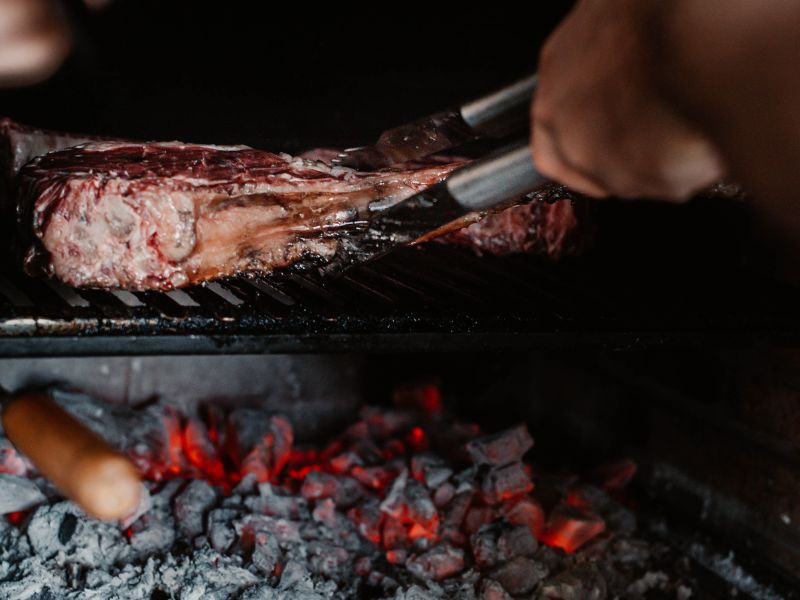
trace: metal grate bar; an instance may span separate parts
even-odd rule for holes
[[[198,312],[205,313],[218,319],[233,320],[239,315],[239,307],[230,303],[203,285],[187,287],[183,290],[191,299],[195,304],[194,308],[198,308]]]
[[[485,306],[490,299],[482,298],[473,292],[453,283],[450,279],[445,279],[432,273],[412,267],[399,257],[388,257],[384,264],[388,269],[404,279],[412,281],[430,290],[432,294],[437,295],[451,302],[458,303],[468,302],[473,306]]]
[[[205,285],[206,289],[211,291],[233,306],[241,306],[245,301],[240,298],[232,291],[224,287],[219,282],[210,282]]]
[[[333,293],[328,289],[311,280],[310,276],[303,276],[295,274],[289,274],[288,279],[310,293],[316,295],[325,302],[338,308],[345,306],[347,302],[337,295]]]
[[[340,278],[341,283],[348,286],[363,297],[366,296],[379,305],[389,306],[388,305],[397,305],[397,298],[390,295],[386,289],[382,290],[375,286],[371,286],[361,278],[350,274],[345,274]]]
[[[13,284],[25,294],[33,303],[25,313],[49,318],[62,319],[69,319],[74,317],[77,311],[83,310],[82,308],[72,307],[58,294],[43,281],[29,277],[20,273],[10,272],[6,274]]]
[[[162,316],[170,318],[186,318],[188,314],[187,308],[177,303],[165,293],[153,291],[148,291],[144,292],[133,292],[146,306],[159,312]]]
[[[80,290],[81,297],[91,304],[91,306],[99,311],[104,315],[111,318],[123,319],[131,316],[133,307],[128,306],[118,298],[115,294],[101,290],[84,289]]]
[[[87,308],[91,306],[91,303],[80,295],[75,289],[64,285],[53,280],[46,280],[45,283],[68,304],[73,307],[78,307]]]
[[[572,334],[575,340],[612,340],[600,344],[653,345],[686,336],[730,336],[745,328],[753,338],[763,334],[787,343],[800,342],[800,322],[796,319],[797,290],[731,269],[704,277],[700,269],[683,277],[678,266],[670,270],[659,263],[647,271],[636,270],[636,264],[590,257],[553,264],[535,256],[479,257],[467,249],[435,244],[425,247],[403,249],[330,280],[320,280],[315,270],[288,270],[265,276],[238,276],[170,292],[137,292],[72,289],[57,283],[33,279],[12,268],[0,275],[0,354],[17,355],[71,351],[66,335],[80,346],[74,354],[96,352],[100,347],[116,352],[228,352],[411,349],[467,349],[471,347],[522,348],[532,340],[539,344],[562,344]],[[149,339],[144,351],[136,340]],[[42,341],[39,345],[25,342],[29,338]]]
[[[230,278],[225,280],[225,285],[236,293],[241,298],[245,299],[245,308],[258,314],[275,318],[281,318],[287,315],[291,309],[285,304],[276,300],[273,296],[268,294],[254,284],[254,280],[250,277],[241,277],[237,278]]]
[[[145,307],[145,304],[136,296],[132,293],[128,291],[124,290],[112,290],[110,293],[126,306],[130,308],[136,308]]]
[[[201,305],[185,291],[180,289],[165,292],[165,295],[178,305],[188,308],[191,307],[198,307]]]
[[[260,277],[256,276],[247,279],[247,282],[260,292],[268,296],[282,305],[288,307],[294,306],[296,302],[291,296],[286,294],[275,286]]]
[[[0,292],[8,299],[10,303],[16,307],[30,307],[34,306],[34,302],[22,291],[4,276],[0,274]]]
[[[387,289],[394,290],[396,294],[400,297],[400,301],[413,307],[422,306],[435,306],[444,304],[442,300],[417,287],[412,285],[408,282],[398,278],[383,270],[379,271],[368,266],[361,265],[357,271],[358,276],[374,282],[381,289]]]

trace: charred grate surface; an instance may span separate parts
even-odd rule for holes
[[[0,271],[0,356],[46,355],[322,351],[430,349],[437,350],[510,349],[537,346],[586,344],[622,347],[711,340],[734,341],[768,340],[794,344],[800,339],[800,318],[796,313],[798,290],[746,270],[716,265],[651,263],[646,269],[636,259],[621,263],[600,255],[553,263],[535,256],[478,257],[467,250],[439,244],[401,250],[377,262],[352,270],[336,281],[321,281],[312,265],[262,277],[242,276],[164,293],[73,289],[56,282],[32,279],[9,267]]]

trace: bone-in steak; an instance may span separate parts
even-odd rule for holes
[[[333,254],[338,236],[347,235],[355,222],[438,182],[461,163],[457,161],[415,165],[369,173],[332,167],[321,161],[297,158],[238,146],[212,146],[176,143],[94,142],[42,155],[25,166],[19,174],[17,208],[27,271],[54,276],[71,285],[136,289],[167,289],[242,272],[268,272],[309,257],[325,259]],[[538,251],[557,256],[568,250],[577,223],[571,202],[543,204],[510,220],[503,212],[493,215],[474,215],[437,232],[444,235],[481,219],[491,239],[469,228],[455,240],[489,252]],[[531,244],[531,237],[547,236],[548,243]],[[559,193],[555,186],[541,193]]]

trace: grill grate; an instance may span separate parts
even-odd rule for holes
[[[267,276],[242,276],[164,293],[72,289],[56,282],[32,279],[11,268],[0,273],[0,356],[115,354],[317,351],[476,350],[593,344],[616,347],[716,340],[724,342],[770,339],[793,344],[800,340],[800,321],[795,313],[797,290],[748,272],[697,265],[693,269],[653,267],[646,272],[634,262],[626,265],[600,258],[564,261],[558,264],[533,256],[479,257],[465,249],[433,243],[426,247],[404,249],[333,281],[321,281],[312,269],[287,271]]]

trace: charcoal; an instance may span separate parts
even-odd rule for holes
[[[343,548],[321,542],[312,542],[308,544],[309,565],[312,572],[317,574],[335,578],[340,577],[348,571],[352,566],[350,553]]]
[[[442,539],[457,545],[463,545],[465,538],[462,527],[473,501],[474,493],[470,491],[465,492],[458,493],[444,509],[443,516],[440,526],[440,532]]]
[[[330,460],[330,464],[335,471],[339,473],[347,473],[353,466],[362,466],[363,462],[360,456],[356,453],[352,451],[347,451],[336,456]]]
[[[408,526],[399,519],[393,518],[385,518],[382,523],[381,536],[381,541],[385,549],[397,549],[404,548],[411,545],[412,541],[409,535],[409,531]]]
[[[260,572],[266,575],[272,575],[282,559],[282,554],[277,540],[271,533],[264,531],[258,531],[255,536],[255,546],[252,556],[252,563],[258,568]]]
[[[475,563],[479,568],[484,570],[496,566],[499,560],[497,544],[502,525],[498,523],[484,525],[470,537],[470,543]]]
[[[473,465],[455,474],[452,479],[453,482],[456,487],[456,494],[471,491],[475,491],[477,487],[476,483],[478,471],[477,467]]]
[[[356,526],[357,531],[366,539],[375,544],[381,543],[381,529],[383,517],[378,500],[374,498],[366,498],[357,505],[349,510],[347,514],[350,519]]]
[[[188,461],[201,477],[205,476],[214,481],[221,481],[224,477],[225,469],[204,423],[197,418],[188,418],[183,431],[183,438],[184,452]]]
[[[383,462],[383,457],[381,451],[373,440],[366,438],[362,439],[357,439],[352,445],[352,449],[361,459],[364,465],[373,465]]]
[[[240,495],[235,494],[223,498],[220,504],[221,507],[226,508],[238,510],[243,510],[245,507],[244,498]]]
[[[174,574],[180,577],[176,580],[168,576],[168,572],[161,566],[159,577],[172,597],[217,600],[226,600],[237,595],[239,591],[256,583],[260,578],[241,566],[240,559],[221,555],[210,549],[199,551],[194,557],[182,557],[172,569]]]
[[[373,570],[373,564],[371,559],[367,556],[362,556],[355,561],[354,566],[354,570],[356,574],[363,578],[368,577]]]
[[[251,511],[265,514],[271,516],[289,519],[297,519],[308,512],[305,502],[293,495],[284,492],[279,488],[267,482],[258,484],[258,497],[249,497],[245,499],[245,504]]]
[[[411,472],[414,478],[425,483],[429,489],[434,490],[446,482],[453,475],[453,470],[447,466],[442,458],[429,454],[421,454],[412,457],[411,466]]]
[[[603,519],[587,510],[567,505],[561,505],[552,510],[543,538],[549,545],[561,548],[568,553],[573,552],[605,531],[605,523]]]
[[[428,491],[424,486],[415,480],[409,480],[405,489],[405,500],[407,512],[407,516],[413,523],[421,526],[425,529],[433,534],[437,532],[439,520],[438,512]]]
[[[203,422],[157,404],[144,410],[165,445],[154,450],[135,441],[147,427],[132,433],[114,424],[109,437],[135,448],[129,451],[146,475],[140,506],[116,526],[87,518],[73,503],[60,501],[50,485],[0,444],[0,457],[7,456],[10,467],[35,479],[17,478],[12,481],[41,493],[39,508],[0,519],[0,597],[33,600],[91,597],[100,600],[197,600],[316,600],[364,597],[424,600],[590,599],[664,594],[686,600],[694,591],[686,565],[675,571],[682,578],[667,580],[658,546],[626,537],[635,527],[635,518],[602,488],[578,484],[574,477],[545,481],[532,498],[530,475],[519,459],[529,446],[524,427],[476,440],[477,428],[448,424],[448,436],[435,431],[439,421],[421,423],[413,413],[367,409],[361,422],[323,448],[290,449],[292,434],[287,422],[259,411],[235,411],[224,432],[218,426],[227,418],[221,409],[212,415],[208,431]],[[131,409],[113,410],[98,402],[78,397],[76,412],[97,426],[103,419],[125,419]],[[438,445],[449,439],[467,442],[475,464],[454,474],[451,458],[458,453]],[[607,526],[616,536],[600,536],[586,553],[566,554],[595,540]],[[249,415],[254,419],[237,438],[232,424]],[[539,499],[556,506],[547,522]],[[1,483],[14,474],[0,475],[0,494],[14,491]],[[441,456],[427,451],[434,443]],[[254,448],[244,448],[252,437]]]
[[[301,489],[302,496],[307,500],[317,500],[327,498],[332,498],[338,507],[352,506],[364,493],[358,483],[349,477],[337,476],[317,471],[312,471],[306,476]]]
[[[168,510],[178,492],[187,481],[183,479],[173,479],[164,484],[157,492],[151,493],[152,499],[152,505],[153,509],[164,510]]]
[[[394,600],[439,600],[443,597],[440,595],[424,589],[416,585],[413,585],[406,590],[398,589],[395,595],[393,596]]]
[[[495,467],[489,470],[484,477],[481,484],[481,494],[484,501],[489,504],[498,504],[503,501],[526,494],[532,490],[534,486],[523,464],[519,462],[515,462],[499,467]]]
[[[367,488],[378,491],[382,491],[394,477],[395,473],[387,467],[382,466],[364,467],[357,465],[350,470],[350,476]]]
[[[239,515],[237,510],[226,508],[219,508],[211,511],[208,516],[208,529],[207,527],[208,538],[213,548],[218,552],[224,552],[228,550],[236,539],[236,532],[234,527],[233,520]]]
[[[132,525],[129,542],[132,549],[140,556],[146,556],[166,552],[172,548],[176,537],[176,529],[174,520],[171,515],[164,511],[151,511],[138,520]]]
[[[269,583],[259,583],[243,590],[236,600],[280,600],[281,596],[277,590],[272,587]]]
[[[497,521],[482,525],[478,531],[471,536],[470,544],[476,565],[484,570],[493,568],[499,564],[519,556],[528,557],[534,556],[538,548],[538,543],[529,529],[525,526],[514,526],[504,521]]]
[[[187,539],[191,539],[203,533],[205,515],[217,500],[217,494],[210,484],[202,480],[193,480],[174,499],[174,513],[180,533]]]
[[[46,497],[35,483],[28,479],[15,475],[4,473],[0,473],[0,514],[22,511],[32,508],[46,501]]]
[[[477,464],[501,466],[520,461],[526,452],[533,447],[533,441],[524,423],[510,429],[494,434],[476,439],[468,442],[466,448],[472,460]]]
[[[406,429],[414,423],[414,416],[413,412],[403,410],[383,409],[371,406],[364,406],[361,411],[362,422],[366,423],[368,435],[374,438],[380,439],[388,437],[402,430]]]
[[[254,473],[246,473],[232,490],[232,493],[236,495],[243,495],[248,496],[255,493],[259,484],[257,477]]]
[[[508,594],[500,583],[490,578],[486,578],[481,583],[481,589],[480,596],[481,600],[512,600],[511,596]]]
[[[440,588],[445,598],[456,598],[466,600],[478,600],[479,580],[480,578],[479,574],[473,571],[466,571],[460,575],[443,581],[439,583]]]
[[[564,566],[566,557],[563,552],[540,543],[539,547],[534,556],[537,561],[546,566],[551,573],[560,572]]]
[[[408,558],[408,551],[401,549],[387,551],[386,556],[387,561],[391,564],[397,565],[400,564],[404,564]]]
[[[545,525],[545,516],[544,511],[539,502],[534,499],[524,495],[523,497],[514,499],[504,502],[501,508],[501,513],[508,522],[515,525],[526,525],[537,539],[541,538]]]
[[[59,598],[58,591],[66,588],[66,574],[63,569],[55,568],[45,562],[43,558],[39,556],[22,559],[14,564],[6,562],[0,565],[0,598],[9,599],[30,599],[50,597],[52,599]]]
[[[7,473],[13,475],[26,476],[34,469],[27,458],[20,454],[9,440],[0,436],[0,465],[3,473]]]
[[[632,597],[645,597],[653,591],[659,591],[666,594],[668,592],[668,588],[670,581],[669,577],[664,573],[660,571],[654,572],[649,570],[640,578],[630,584],[626,591]]]
[[[130,553],[130,548],[118,528],[113,524],[88,518],[72,502],[64,501],[54,505],[38,507],[27,527],[27,536],[33,550],[40,558],[50,558],[61,552],[66,556],[65,562],[90,567],[110,567],[120,561],[128,560]]]
[[[59,541],[62,545],[68,544],[76,530],[78,521],[76,516],[71,513],[66,513],[63,518],[59,527],[57,536]]]
[[[603,489],[590,485],[578,485],[572,487],[568,493],[568,497],[572,505],[580,506],[586,510],[596,512],[606,523],[609,528],[620,534],[630,535],[636,530],[636,518],[634,514],[614,499]]]
[[[455,495],[455,488],[451,483],[447,482],[437,488],[433,497],[434,503],[437,508],[441,508],[448,504],[452,500]]]
[[[302,563],[294,561],[288,561],[283,570],[278,588],[282,591],[307,592],[312,592],[314,587],[311,577],[307,569]]]
[[[312,512],[312,517],[314,521],[327,525],[328,527],[335,528],[337,522],[336,518],[337,514],[335,505],[332,499],[328,498],[317,503],[317,504]]]
[[[460,572],[464,567],[464,551],[444,543],[422,554],[410,557],[406,563],[408,570],[417,577],[424,580],[441,580]]]
[[[270,430],[270,415],[263,410],[243,407],[234,409],[228,416],[227,438],[231,450],[235,457],[241,461]]]
[[[356,480],[347,477],[341,476],[338,478],[339,484],[333,497],[334,502],[338,508],[347,508],[354,505],[364,494],[363,489]]]
[[[508,560],[516,556],[530,557],[534,556],[538,549],[539,544],[530,529],[524,525],[518,526],[509,526],[503,529],[497,541],[497,548],[499,557],[501,561]]]
[[[276,477],[280,472],[288,459],[293,441],[293,431],[288,421],[281,417],[275,416],[269,418],[267,430],[256,442],[244,456],[241,462],[241,471],[245,474],[253,473],[259,482],[267,481],[272,477]],[[245,449],[240,446],[237,451],[241,453]]]
[[[408,472],[405,468],[393,482],[385,498],[381,504],[381,510],[391,516],[401,517],[405,503],[404,495],[408,480]]]
[[[408,471],[404,470],[395,481],[381,506],[381,510],[392,518],[410,521],[413,525],[417,525],[430,534],[434,534],[438,531],[439,516],[430,494],[423,484],[408,477]]]
[[[470,508],[465,518],[462,526],[466,533],[471,534],[475,533],[483,526],[493,522],[497,517],[497,511],[492,507],[474,503]]]
[[[492,571],[491,577],[498,582],[510,594],[514,596],[526,594],[532,591],[548,574],[548,570],[546,566],[532,559],[524,557],[516,557]]]
[[[263,583],[251,587],[245,590],[236,600],[325,600],[326,596],[321,595],[313,591],[303,592],[294,592],[287,594],[273,588],[267,583]]]
[[[576,566],[561,573],[543,585],[541,591],[542,598],[549,600],[604,600],[607,596],[607,584],[595,565],[589,563]]]
[[[474,495],[471,491],[457,493],[452,500],[447,506],[445,512],[445,516],[443,520],[445,527],[460,528],[472,503]]]
[[[263,530],[269,532],[275,536],[282,548],[286,547],[301,540],[298,523],[284,519],[279,519],[263,515],[245,515],[241,518],[236,520],[233,524],[236,533],[241,536],[257,531]]]

